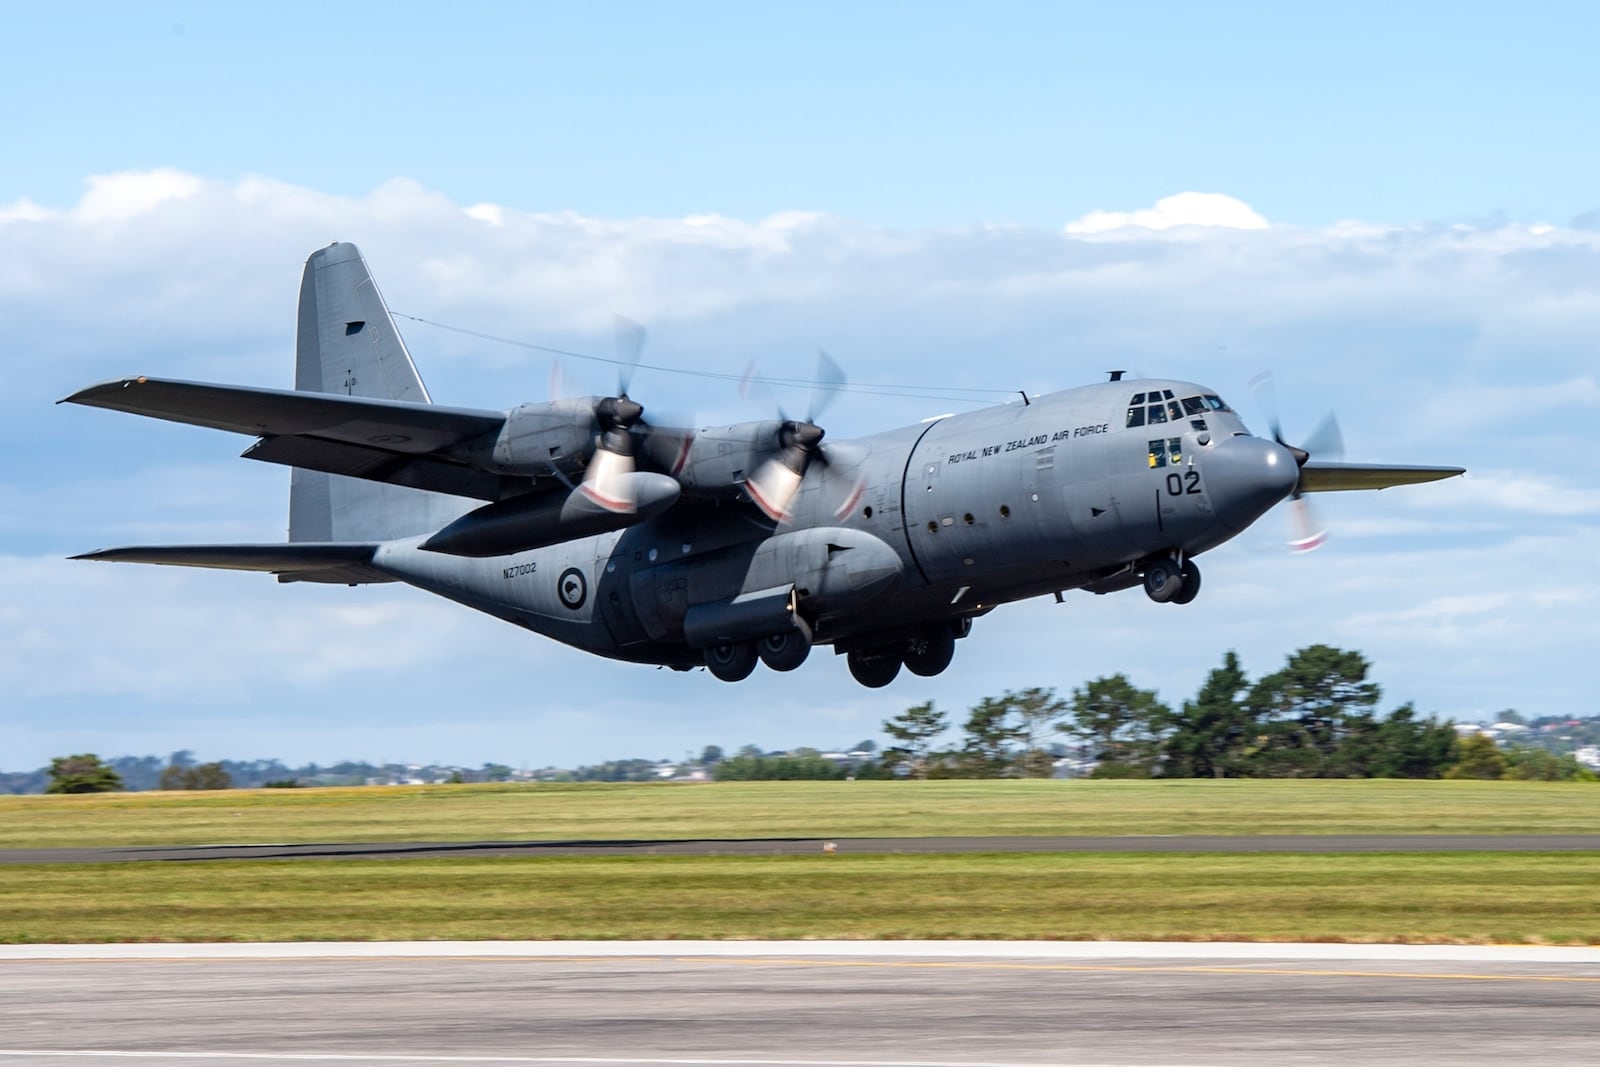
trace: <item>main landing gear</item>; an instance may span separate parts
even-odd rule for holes
[[[956,624],[938,623],[926,627],[904,643],[852,650],[846,654],[848,670],[858,683],[868,688],[880,688],[892,682],[903,666],[913,674],[924,677],[933,677],[943,672],[951,664],[958,634],[964,635],[971,622],[964,620]]]
[[[772,670],[786,672],[798,668],[808,657],[812,647],[812,631],[805,621],[796,616],[794,629],[752,641],[733,642],[713,646],[705,650],[704,657],[707,668],[718,679],[729,682],[742,681],[752,673],[758,660]]]
[[[1146,562],[1143,577],[1145,591],[1151,600],[1160,603],[1188,604],[1194,600],[1201,586],[1201,573],[1192,560],[1185,560],[1181,563],[1173,556],[1162,556]]]
[[[869,688],[879,688],[889,685],[903,668],[918,676],[933,677],[943,672],[952,662],[956,641],[969,631],[970,619],[954,621],[934,623],[917,630],[911,637],[872,647],[851,649],[846,655],[847,668],[858,683]],[[792,671],[808,658],[813,642],[811,627],[797,617],[794,630],[754,640],[724,643],[704,649],[704,662],[709,672],[722,681],[737,682],[749,677],[759,661],[774,671]]]

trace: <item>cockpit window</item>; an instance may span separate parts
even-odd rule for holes
[[[1182,421],[1216,411],[1231,412],[1230,408],[1215,394],[1195,395],[1176,399],[1171,389],[1135,393],[1130,399],[1124,424],[1129,428]],[[1202,419],[1191,423],[1197,429],[1205,429]]]

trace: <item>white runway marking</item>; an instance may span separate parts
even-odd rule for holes
[[[167,1062],[175,1060],[227,1062],[265,1061],[289,1063],[438,1064],[575,1065],[579,1067],[1038,1067],[1034,1064],[993,1061],[854,1060],[598,1057],[554,1057],[390,1054],[386,1055],[293,1053],[250,1053],[104,1050],[0,1050],[0,1058],[17,1057],[127,1059]],[[1079,1063],[1073,1067],[1110,1067],[1114,1065]],[[1185,1067],[1177,1064],[1153,1067]]]
[[[812,958],[1079,960],[1089,959],[1341,961],[1600,964],[1600,946],[1346,944],[1342,943],[938,941],[423,941],[405,942],[178,943],[0,945],[0,962],[29,960],[92,961],[453,958],[576,959],[659,957],[666,958]]]

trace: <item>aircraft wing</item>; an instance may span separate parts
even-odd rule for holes
[[[505,416],[500,412],[313,392],[244,387],[140,377],[107,381],[84,389],[61,401],[143,415],[188,424],[252,435],[262,439],[244,453],[247,458],[494,501],[503,494],[500,477],[468,468],[448,454],[453,449],[501,429]]]
[[[1408,466],[1355,464],[1311,461],[1302,466],[1298,488],[1299,492],[1314,492],[1360,490],[1375,490],[1402,485],[1430,482],[1464,474],[1466,469],[1459,467]]]
[[[386,582],[394,579],[369,565],[379,544],[370,542],[291,542],[287,543],[154,546],[119,547],[75,555],[71,559],[172,565],[274,573],[282,582],[303,581],[343,584]]]

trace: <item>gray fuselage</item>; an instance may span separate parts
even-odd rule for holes
[[[1147,380],[1102,383],[913,425],[849,442],[862,492],[846,515],[836,515],[816,473],[808,475],[788,522],[777,528],[744,500],[685,497],[668,512],[623,530],[500,557],[467,559],[418,550],[419,537],[381,547],[373,564],[395,578],[590,652],[631,661],[691,668],[704,659],[684,638],[683,616],[697,604],[737,599],[792,581],[817,642],[866,649],[940,620],[960,624],[1002,603],[1073,589],[1109,592],[1137,585],[1139,562],[1158,555],[1194,556],[1235,537],[1294,488],[1293,459],[1277,444],[1252,437],[1212,390],[1191,383]],[[834,582],[835,596],[813,590],[835,557],[871,562],[855,582]],[[1151,424],[1132,402],[1146,395],[1165,420]]]

